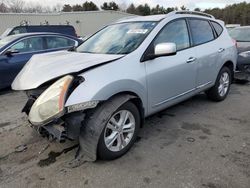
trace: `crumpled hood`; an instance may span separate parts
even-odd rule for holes
[[[81,53],[65,51],[58,51],[60,52],[55,52],[43,54],[34,55],[26,64],[17,76],[12,84],[12,90],[27,90],[34,89],[44,83],[48,81],[66,74],[78,72],[87,68],[100,64],[118,59],[125,55],[117,55],[99,54]]]

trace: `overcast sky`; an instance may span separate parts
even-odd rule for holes
[[[227,5],[235,3],[243,2],[244,0],[114,0],[117,4],[124,4],[129,5],[127,4],[133,3],[137,5],[139,4],[143,4],[147,3],[151,6],[156,6],[157,4],[161,5],[165,7],[173,7],[177,6],[179,7],[183,5],[192,10],[192,9],[197,8],[197,7],[202,9],[209,8],[219,7],[222,8],[226,6]],[[28,3],[30,2],[35,3],[40,3],[41,5],[52,6],[59,4],[63,5],[64,4],[81,4],[86,1],[84,0],[23,0]],[[99,6],[104,2],[109,2],[109,0],[92,0],[93,2]],[[244,1],[249,2],[250,2],[250,0],[246,0]]]

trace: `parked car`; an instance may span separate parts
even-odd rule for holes
[[[80,145],[77,159],[82,159],[82,155],[93,161],[97,159],[115,159],[126,153],[135,142],[139,129],[143,124],[144,118],[189,98],[201,92],[205,91],[208,97],[215,101],[222,101],[227,97],[233,77],[236,64],[237,50],[222,21],[216,20],[213,16],[198,12],[178,11],[165,15],[161,15],[129,18],[107,26],[89,38],[73,52],[65,51],[33,56],[18,75],[12,85],[13,90],[25,90],[29,97],[28,101],[23,110],[28,116],[30,124],[41,133],[61,141],[67,139],[79,139]]]
[[[27,34],[22,34],[14,35],[6,37],[0,41],[0,89],[10,86],[16,76],[23,67],[28,60],[35,54],[47,53],[48,52],[63,50],[70,48],[73,46],[78,46],[82,41],[74,37],[61,34],[45,33],[29,33]]]
[[[70,25],[21,25],[23,26],[18,26],[11,28],[7,28],[3,34],[1,35],[0,39],[4,38],[4,37],[17,34],[28,33],[35,33],[39,32],[39,33],[43,32],[47,32],[58,33],[68,35],[75,37],[77,37],[77,35],[74,27]]]
[[[236,28],[242,26],[239,24],[227,24],[226,27],[228,31],[230,31]]]
[[[237,44],[238,54],[237,71],[235,75],[235,78],[242,81],[249,81],[250,77],[250,26],[241,26],[243,27],[238,27],[230,31],[229,33],[232,38],[236,40]]]

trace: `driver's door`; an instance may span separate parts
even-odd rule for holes
[[[11,84],[17,75],[23,67],[29,60],[32,56],[32,55],[44,52],[44,41],[42,37],[29,37],[31,38],[26,38],[16,43],[10,47],[9,47],[7,51],[12,52],[10,51],[14,52],[7,55],[3,55],[7,57],[7,64],[5,64],[5,71],[4,71],[8,76],[5,77],[5,83],[9,85],[11,85]]]
[[[153,113],[160,110],[165,108],[170,105],[181,100],[190,95],[195,91],[197,68],[195,50],[191,48],[188,29],[187,24],[185,19],[178,19],[167,24],[160,32],[155,39],[151,45],[155,45],[153,47],[148,49],[153,49],[157,44],[164,43],[168,42],[175,43],[177,47],[177,55],[164,56],[160,57],[144,62],[145,64],[147,77],[148,97],[148,107],[149,113]]]

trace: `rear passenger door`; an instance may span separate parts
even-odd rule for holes
[[[73,46],[77,46],[78,42],[72,39],[64,37],[56,36],[47,36],[45,37],[46,45],[46,49],[49,51],[55,51],[67,49],[71,48]]]
[[[218,53],[219,48],[220,48],[218,43],[215,39],[215,33],[211,26],[210,22],[208,20],[204,19],[193,18],[189,18],[188,20],[191,34],[192,38],[192,45],[194,48],[196,52],[197,64],[198,67],[197,72],[197,79],[196,88],[199,89],[207,86],[213,83],[215,78],[214,74],[215,75],[217,68],[216,64],[218,63],[219,51]]]

